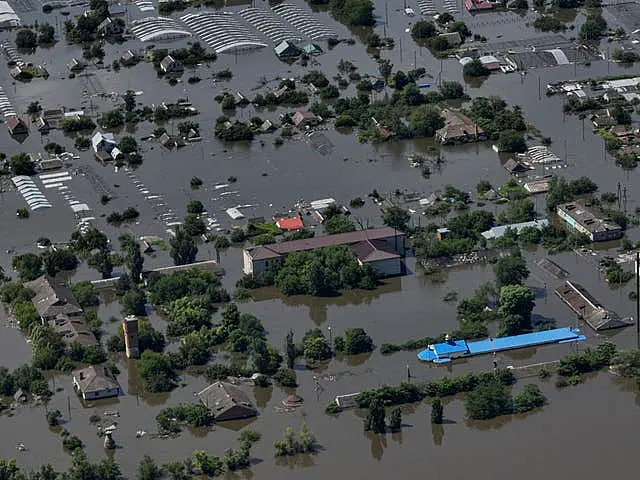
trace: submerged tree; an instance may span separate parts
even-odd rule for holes
[[[443,424],[443,406],[441,401],[439,398],[435,398],[432,403],[431,414],[431,423],[436,424]]]
[[[381,399],[375,398],[370,405],[369,411],[364,420],[364,427],[365,431],[371,431],[374,433],[385,433],[386,428],[385,421],[385,410]]]

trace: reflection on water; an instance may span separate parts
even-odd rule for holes
[[[431,425],[433,442],[435,446],[441,446],[444,438],[444,429],[443,425],[439,424],[432,423]]]

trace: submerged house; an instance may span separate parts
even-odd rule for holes
[[[41,318],[44,323],[55,320],[58,315],[64,315],[70,317],[82,316],[83,312],[81,307],[74,297],[67,285],[48,276],[44,275],[34,280],[26,283],[24,285],[35,292],[32,302]]]
[[[258,412],[247,395],[237,387],[227,382],[218,381],[212,384],[197,394],[200,401],[203,405],[210,409],[216,422],[229,420],[242,419],[257,416]]]
[[[483,130],[473,122],[473,120],[460,112],[449,108],[442,109],[441,115],[444,119],[445,123],[444,127],[436,131],[436,139],[443,144],[470,142],[484,140],[486,137]]]
[[[167,73],[182,74],[184,71],[184,65],[180,61],[175,59],[171,55],[167,55],[160,63],[160,69],[163,73]]]
[[[112,397],[117,397],[121,392],[119,384],[117,380],[109,368],[101,366],[90,366],[83,369],[77,370],[73,372],[73,383],[75,388],[81,395],[84,400],[93,400]]]
[[[261,275],[273,262],[282,263],[289,253],[307,251],[337,245],[344,245],[353,249],[360,264],[369,264],[376,268],[380,276],[400,275],[403,271],[402,258],[405,254],[404,247],[404,233],[389,227],[370,229],[333,235],[329,235],[253,247],[244,250],[243,254],[244,262],[243,270],[246,275]]]
[[[274,50],[276,54],[279,58],[295,57],[300,55],[300,49],[296,45],[291,42],[284,40],[277,45]]]
[[[585,321],[593,330],[598,331],[624,327],[633,323],[619,317],[618,314],[606,308],[602,305],[581,285],[568,280],[555,290],[556,295],[581,319]]]
[[[11,117],[7,123],[7,127],[10,135],[15,136],[24,135],[28,135],[29,130],[26,124],[23,120],[18,117]]]

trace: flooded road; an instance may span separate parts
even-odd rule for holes
[[[244,387],[256,400],[262,415],[247,424],[264,435],[251,454],[257,459],[246,478],[366,478],[411,477],[428,474],[449,478],[533,478],[576,475],[588,479],[627,474],[635,468],[632,446],[638,429],[637,391],[605,373],[591,377],[583,385],[557,391],[552,380],[540,384],[550,403],[542,411],[523,417],[507,417],[488,422],[467,423],[460,398],[445,404],[446,423],[440,431],[429,424],[429,408],[425,403],[405,407],[402,433],[381,437],[364,435],[359,412],[347,411],[334,418],[324,414],[324,408],[335,396],[405,380],[407,363],[416,381],[492,368],[488,356],[439,368],[420,364],[413,351],[384,356],[378,351],[356,358],[337,358],[317,370],[296,369],[304,407],[287,412],[281,404],[291,389]],[[271,48],[242,55],[220,55],[214,64],[198,68],[202,83],[170,85],[157,77],[150,63],[118,71],[90,70],[90,76],[66,79],[65,63],[80,53],[61,40],[53,49],[39,49],[27,60],[47,64],[52,78],[13,85],[5,61],[0,62],[0,82],[17,111],[23,112],[31,101],[38,100],[47,108],[63,106],[85,109],[95,115],[115,107],[113,100],[95,95],[142,89],[138,101],[148,105],[188,98],[202,113],[192,119],[200,123],[203,142],[171,152],[152,142],[141,142],[144,164],[134,172],[148,191],[161,196],[180,218],[189,200],[200,200],[225,229],[235,224],[223,211],[242,203],[247,217],[266,216],[291,209],[297,201],[333,197],[341,204],[375,190],[386,196],[398,189],[427,195],[450,183],[470,192],[481,179],[500,186],[509,178],[489,144],[442,148],[444,164],[427,179],[408,164],[408,155],[428,152],[433,145],[429,141],[395,142],[381,145],[359,144],[354,137],[330,129],[322,132],[334,147],[329,155],[321,155],[302,134],[286,140],[283,147],[273,145],[276,134],[261,136],[249,144],[224,144],[213,137],[213,124],[221,112],[213,97],[231,86],[251,98],[266,89],[256,89],[263,75],[272,89],[281,77],[300,76],[310,69],[276,61]],[[337,336],[349,327],[363,327],[377,345],[436,335],[456,328],[455,304],[441,301],[446,292],[456,291],[459,298],[470,295],[479,284],[493,279],[491,266],[460,267],[427,278],[418,272],[413,259],[408,259],[409,276],[387,280],[384,285],[372,292],[349,292],[338,298],[279,297],[271,288],[255,292],[255,300],[239,307],[260,317],[273,344],[279,347],[290,328],[298,339],[311,327]],[[48,408],[63,412],[64,427],[81,438],[91,459],[104,458],[105,452],[89,416],[118,409],[121,418],[102,417],[105,424],[117,420],[115,458],[126,475],[133,475],[140,457],[147,453],[159,462],[186,458],[197,448],[222,456],[246,423],[218,425],[210,431],[183,432],[177,441],[135,436],[137,429],[155,433],[155,416],[166,404],[189,403],[206,384],[203,378],[185,377],[186,385],[167,395],[142,395],[134,365],[118,357],[119,381],[126,394],[118,399],[84,407],[73,392],[70,376],[55,377],[57,392]],[[592,64],[532,70],[526,75],[493,75],[476,87],[466,86],[469,96],[498,95],[522,108],[527,121],[553,140],[551,149],[565,160],[567,177],[589,176],[599,184],[601,192],[615,191],[619,182],[626,186],[629,212],[640,206],[637,171],[624,172],[604,153],[602,139],[576,118],[562,116],[563,99],[543,95],[547,82],[630,72],[613,64],[595,60]],[[89,167],[115,195],[107,207],[99,204],[100,193],[89,175],[74,175],[68,187],[92,208],[96,223],[115,242],[120,233],[166,235],[166,228],[149,201],[126,172],[98,164],[87,151],[69,168]],[[0,251],[33,252],[35,239],[44,234],[54,241],[67,241],[76,222],[68,202],[56,191],[45,192],[55,206],[19,222],[12,213],[25,204],[14,190],[0,194]],[[71,458],[63,451],[59,436],[46,426],[44,409],[23,407],[13,417],[0,416],[0,457],[17,457],[20,464],[31,469],[46,460],[65,470]],[[378,30],[396,39],[396,48],[381,54],[400,69],[423,66],[433,79],[462,81],[460,64],[454,58],[441,61],[415,46],[406,30],[413,21],[398,13],[399,5],[389,6],[389,24],[383,25],[384,2],[377,1]],[[636,346],[634,327],[599,336],[580,323],[552,291],[560,283],[534,265],[545,254],[540,250],[526,253],[531,274],[526,284],[537,292],[535,315],[555,319],[557,327],[582,326],[591,346],[610,337],[622,348]],[[552,258],[620,317],[635,316],[635,305],[627,298],[632,285],[613,290],[599,275],[592,258],[565,252]],[[298,427],[306,421],[321,445],[318,454],[282,463],[273,458],[273,445],[287,425]],[[507,13],[474,16],[460,12],[473,31],[495,40],[498,34],[509,40],[533,34],[523,25],[533,17]],[[377,66],[359,42],[351,46],[342,44],[317,58],[318,66],[331,79],[341,58],[351,59],[362,74],[377,75]],[[30,360],[30,349],[17,329],[4,327],[0,336],[0,364],[13,368]],[[557,359],[576,348],[568,344],[500,354],[500,366],[521,365]],[[55,131],[45,138],[34,132],[20,146],[0,128],[0,152],[41,152],[45,142],[56,141],[72,150],[73,140]],[[220,258],[227,272],[224,283],[230,292],[240,275],[241,249],[231,249]],[[134,205],[142,214],[139,222],[118,228],[106,224],[103,216]],[[236,117],[245,121],[256,115],[275,121],[289,109],[260,110],[250,106],[236,111]],[[368,199],[363,209],[352,212],[363,224],[379,225],[380,213]],[[108,335],[117,327],[108,317],[119,317],[119,305],[102,303],[99,312]],[[106,65],[130,48],[142,48],[140,41],[131,40],[119,45],[106,45]],[[146,267],[171,264],[166,252],[144,257]],[[227,67],[235,73],[232,82],[211,82],[211,74]],[[348,30],[322,12],[318,18],[343,37]],[[72,281],[97,278],[96,272],[81,266]],[[57,13],[32,15],[34,19],[54,19],[60,33],[64,17]],[[223,196],[215,187],[236,176],[231,195]],[[137,138],[150,134],[155,125],[143,122],[134,130]],[[198,259],[213,258],[216,253],[208,246],[201,246]],[[203,189],[191,190],[189,180],[195,175],[204,181]],[[164,331],[165,321],[153,314],[153,325]],[[9,272],[10,255],[1,255],[0,264]],[[314,392],[313,376],[318,374],[323,391]],[[544,216],[544,200],[535,198],[537,211]],[[30,451],[16,453],[15,444],[23,442]],[[415,214],[413,221],[419,225],[430,220]],[[186,45],[185,40],[168,44],[168,49]],[[630,230],[629,237],[638,240],[637,228]],[[0,41],[14,38],[2,31]],[[345,94],[356,94],[352,84]]]

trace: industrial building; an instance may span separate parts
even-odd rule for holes
[[[557,206],[557,215],[573,229],[588,236],[592,242],[614,240],[623,236],[623,230],[621,226],[614,222],[609,218],[597,215],[584,200],[578,200]]]
[[[607,309],[603,306],[581,285],[571,281],[565,281],[562,285],[555,290],[556,295],[581,319],[585,321],[593,330],[598,331],[615,328],[619,328],[632,324],[629,320],[620,318],[615,312]]]
[[[385,227],[383,228],[371,229],[292,241],[252,247],[244,250],[243,254],[244,264],[243,271],[248,275],[258,275],[266,271],[269,265],[275,262],[281,264],[288,253],[307,251],[338,245],[350,246],[354,251],[361,265],[370,264],[377,270],[380,276],[389,276],[401,274],[403,270],[402,261],[404,254],[404,233],[393,228]]]

